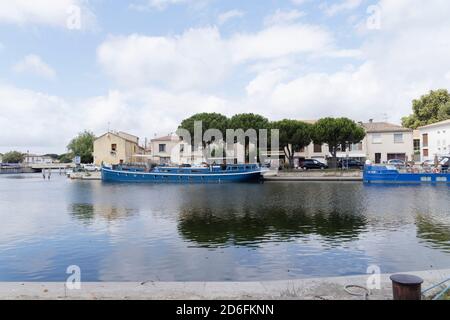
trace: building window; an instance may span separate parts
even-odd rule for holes
[[[349,150],[350,151],[362,151],[363,146],[362,142],[355,144],[351,144]]]
[[[420,140],[418,139],[414,139],[414,149],[415,153],[416,151],[420,151]]]
[[[159,144],[159,152],[166,152],[166,144]]]
[[[428,134],[423,134],[422,137],[422,146],[424,147],[428,147]]]
[[[429,155],[428,149],[423,149],[423,157],[428,157]]]
[[[180,147],[180,153],[183,153],[184,151],[184,144],[181,144]]]
[[[382,135],[379,133],[375,133],[374,135],[373,133],[372,139],[372,143],[375,144],[381,144],[382,142]]]
[[[111,147],[111,152],[116,152],[117,150],[117,144],[112,144]]]
[[[402,143],[404,142],[403,138],[403,134],[401,133],[395,133],[394,136],[394,143]]]
[[[322,153],[322,145],[320,144],[314,144],[314,153]]]

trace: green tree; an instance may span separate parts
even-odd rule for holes
[[[359,143],[365,138],[365,130],[351,119],[345,118],[322,118],[313,125],[313,139],[316,144],[328,144],[333,159],[331,167],[335,167],[336,165],[337,151],[340,146],[342,151],[346,151],[347,143]]]
[[[58,160],[62,163],[71,163],[73,160],[73,155],[70,153],[64,153],[66,154],[62,154],[58,156]]]
[[[76,138],[72,139],[67,148],[73,156],[81,156],[81,163],[93,163],[93,146],[95,138],[94,133],[87,131],[83,131],[85,132],[79,134]]]
[[[191,138],[191,144],[195,143],[194,142],[194,125],[196,121],[202,121],[202,140],[203,140],[203,136],[205,132],[209,129],[217,129],[221,131],[224,139],[225,133],[229,123],[229,119],[225,116],[221,114],[217,113],[200,113],[192,116],[182,121],[178,129],[184,129],[190,132]],[[203,148],[212,141],[202,141]]]
[[[450,119],[450,93],[445,89],[441,89],[434,91],[430,91],[430,93],[422,96],[420,99],[415,99],[412,103],[413,113],[409,116],[402,118],[402,122],[403,126],[413,129],[417,129],[419,127]]]
[[[260,115],[251,113],[245,113],[241,114],[237,114],[232,117],[229,122],[229,128],[227,129],[232,129],[236,130],[241,129],[245,132],[253,128],[256,132],[258,140],[258,145],[256,146],[259,151],[260,145],[259,146],[260,138],[260,130],[266,129],[267,131],[270,127],[270,123],[268,119]],[[246,158],[249,154],[249,143],[245,142]],[[258,151],[257,155],[259,159],[259,152]]]
[[[233,130],[241,129],[245,131],[252,129],[256,130],[258,134],[260,129],[269,129],[270,123],[268,119],[260,115],[255,114],[251,113],[244,113],[242,114],[237,114],[232,117],[229,122],[229,129],[235,129]]]
[[[288,159],[291,169],[294,165],[294,154],[310,144],[312,140],[312,125],[301,121],[285,119],[280,121],[274,122],[271,125],[271,129],[279,129],[279,145],[283,148],[285,155]]]
[[[12,152],[5,153],[3,156],[2,162],[5,163],[21,163],[24,159],[24,154],[20,152],[16,151],[10,151]]]

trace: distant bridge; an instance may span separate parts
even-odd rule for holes
[[[77,166],[75,164],[71,163],[47,163],[49,164],[44,163],[42,164],[29,164],[28,167],[31,167],[33,170],[40,171],[44,169],[69,169],[74,168]]]

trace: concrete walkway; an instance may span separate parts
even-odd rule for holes
[[[67,290],[64,283],[10,283],[6,282],[0,283],[0,299],[59,299],[94,300],[101,299],[105,300],[114,299],[163,299],[193,299],[197,300],[228,299],[234,300],[243,299],[279,299],[318,300],[364,300],[364,297],[350,295],[343,289],[347,285],[355,285],[366,286],[368,275],[359,276],[324,278],[305,279],[282,281],[244,282],[147,282],[140,283],[128,282],[82,283],[80,290]],[[423,290],[443,280],[447,279],[450,275],[450,269],[438,270],[416,272],[407,272],[424,278]],[[392,299],[392,288],[389,275],[385,274],[381,276],[381,290],[372,290],[369,300],[387,300]]]

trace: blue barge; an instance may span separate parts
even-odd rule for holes
[[[156,167],[152,170],[147,172],[141,169],[125,168],[120,166],[112,168],[102,167],[102,180],[110,182],[157,183],[215,183],[238,182],[254,182],[261,181],[263,169],[257,164],[245,164],[240,165],[224,165],[205,167]]]
[[[404,183],[427,184],[450,184],[450,173],[446,170],[432,170],[428,172],[417,169],[408,169],[403,172],[393,166],[386,166],[378,165],[380,166],[366,165],[364,169],[363,180],[366,183]]]

